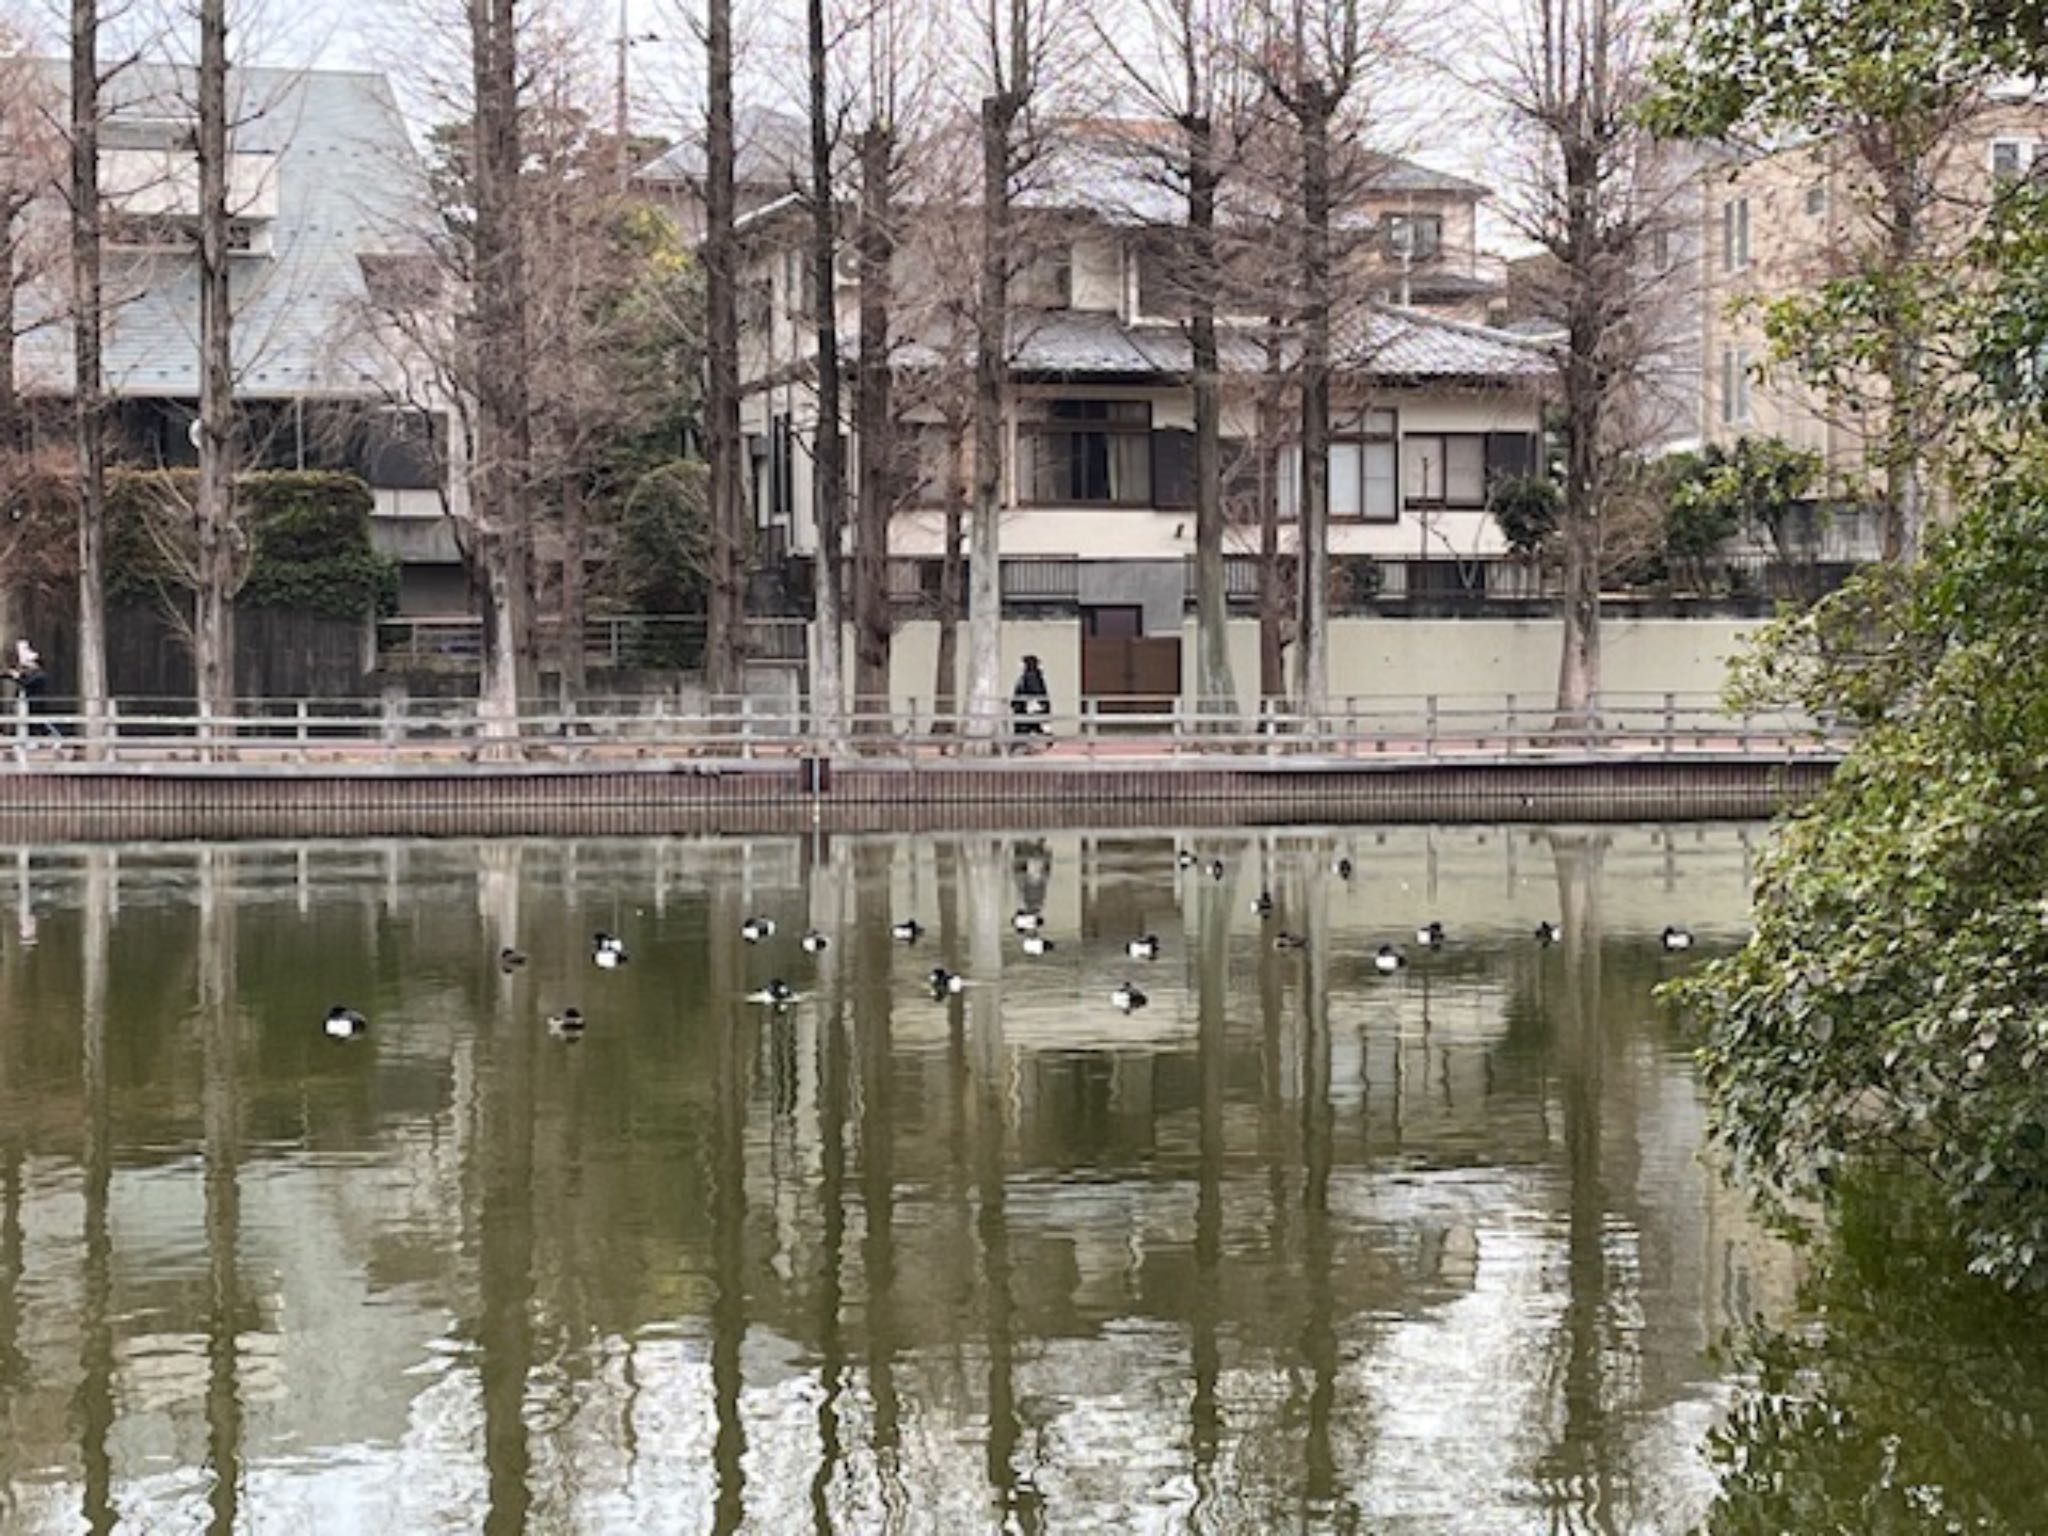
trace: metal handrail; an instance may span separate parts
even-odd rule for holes
[[[813,719],[799,701],[723,698],[685,712],[668,699],[588,700],[571,709],[530,709],[509,720],[485,715],[473,700],[268,701],[228,717],[112,706],[93,732],[79,712],[28,714],[23,700],[12,719],[9,757],[21,769],[91,756],[100,762],[387,762],[514,757],[548,760],[667,757],[744,759],[861,756],[902,760],[1051,751],[1063,759],[1197,759],[1222,756],[1412,759],[1712,753],[1790,757],[1834,754],[1849,737],[1840,725],[1782,715],[1730,715],[1718,705],[1680,704],[1678,695],[1640,696],[1625,703],[1610,695],[1583,719],[1560,719],[1552,707],[1429,696],[1349,700],[1313,715],[1280,709],[1223,714],[1181,705],[1108,715],[1091,699],[1079,710],[1029,717],[1030,732],[1010,709],[938,718],[917,710],[849,710],[830,722]]]

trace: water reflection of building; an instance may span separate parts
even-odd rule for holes
[[[1639,1514],[1692,1497],[1694,1440],[1718,1397],[1701,1348],[1730,1320],[1781,1298],[1786,1270],[1698,1164],[1699,1110],[1680,1047],[1644,1000],[1666,963],[1648,941],[1667,919],[1723,939],[1740,931],[1745,856],[1735,834],[1618,830],[1590,849],[1515,832],[1345,833],[1359,878],[1335,881],[1325,838],[1201,836],[1230,863],[1225,881],[1174,871],[1170,839],[1049,837],[1022,853],[1004,841],[332,847],[38,856],[27,879],[40,935],[0,970],[0,1353],[8,1482],[30,1530],[96,1505],[220,1517],[219,1467],[270,1508],[419,1529],[518,1524],[795,1523],[814,1500],[846,1527],[977,1528],[1000,1503],[1016,1523],[1068,1529],[1155,1500],[1224,1529],[1288,1518],[1305,1500],[1489,1531],[1591,1498]],[[806,1007],[776,1018],[729,1001],[775,967],[808,978],[793,938],[809,922],[844,924]],[[1451,925],[1451,950],[1384,984],[1364,959],[1428,914]],[[1022,879],[1041,881],[1056,955],[1026,964],[1006,932]],[[372,1012],[366,1048],[331,1048],[312,1026],[337,997]],[[592,1039],[564,1051],[538,1033],[540,1011],[575,999],[594,1016]],[[633,964],[599,979],[584,957],[591,928],[632,933]],[[975,976],[966,999],[929,1003],[915,982],[938,959]],[[1136,969],[1154,1004],[1128,1020],[1107,1009],[1106,988]],[[741,915],[777,914],[785,932],[758,952],[736,942]],[[887,921],[914,914],[939,936],[911,950],[886,941]],[[1134,932],[1160,931],[1168,956],[1143,968],[1120,951]],[[1562,913],[1576,942],[1539,952],[1527,929]],[[1309,931],[1307,956],[1270,948],[1280,922]],[[516,977],[492,961],[511,935],[533,958]],[[1247,909],[1261,887],[1281,905],[1274,925]],[[30,1022],[84,1017],[83,1035]]]

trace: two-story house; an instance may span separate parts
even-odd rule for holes
[[[1038,179],[1023,202],[1006,351],[1000,533],[1006,613],[1076,624],[1082,636],[1179,637],[1187,613],[1195,535],[1191,349],[1170,269],[1175,229],[1118,192],[1096,156],[1087,175]],[[1543,399],[1555,365],[1545,348],[1479,325],[1384,300],[1384,215],[1346,209],[1363,259],[1348,268],[1335,326],[1330,550],[1349,598],[1469,594],[1516,587],[1521,578],[1487,506],[1493,482],[1538,465]],[[964,317],[974,217],[955,206],[932,210],[929,238],[907,240],[897,266],[896,402],[912,449],[890,538],[895,582],[906,594],[936,591],[952,500],[956,515],[966,482],[972,335]],[[793,196],[743,218],[742,425],[752,457],[754,510],[770,544],[805,560],[817,557],[808,450],[814,420],[805,210]],[[1277,504],[1282,553],[1294,550],[1297,398],[1285,378],[1297,346],[1285,327],[1256,314],[1231,314],[1223,320],[1223,450],[1232,596],[1252,610],[1263,491]],[[844,356],[856,346],[854,261],[836,271]],[[1400,242],[1418,254],[1426,238],[1447,258],[1448,207],[1423,237],[1411,222]],[[1119,691],[1107,676],[1080,679],[1088,695]],[[1420,186],[1397,214],[1419,221]]]
[[[347,469],[361,474],[374,492],[373,534],[382,549],[401,559],[401,605],[410,612],[466,612],[469,600],[443,498],[450,488],[442,413],[413,404],[419,393],[394,375],[389,349],[370,345],[361,327],[374,284],[427,240],[421,166],[387,79],[369,72],[250,68],[231,74],[230,244],[235,386],[250,465],[272,469]],[[135,63],[108,77],[100,168],[105,206],[105,371],[114,462],[160,466],[194,465],[199,374],[195,77],[189,69]],[[64,442],[73,365],[65,298],[55,275],[21,293],[16,379],[36,432]],[[61,122],[68,66],[50,60],[38,74]],[[32,216],[62,218],[55,194]]]

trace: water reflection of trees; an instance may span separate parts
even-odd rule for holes
[[[2014,1296],[1966,1274],[1966,1261],[1945,1234],[1940,1204],[1905,1178],[1872,1178],[1846,1193],[1803,1298],[1809,1322],[1798,1329],[1754,1325],[1736,1346],[1732,1362],[1750,1378],[1725,1425],[1710,1440],[1722,1487],[1703,1529],[1716,1536],[1764,1532],[1967,1532],[2014,1536],[2048,1529],[2048,1329],[2039,1298]]]
[[[200,1377],[215,1526],[232,1521],[239,1484],[323,1416],[304,1404],[282,1425],[249,1420],[244,1336],[341,1303],[282,1282],[276,1311],[243,1293],[279,1240],[246,1207],[273,1180],[312,1191],[321,1157],[394,1174],[348,1181],[353,1218],[329,1229],[316,1200],[306,1237],[381,1306],[456,1320],[486,1529],[548,1528],[603,1492],[593,1445],[672,1444],[677,1329],[705,1423],[704,1523],[726,1530],[779,1513],[827,1529],[912,1528],[963,1472],[934,1447],[973,1442],[971,1500],[987,1520],[1058,1528],[1077,1409],[1128,1413],[1131,1465],[1184,1467],[1198,1529],[1372,1522],[1369,1487],[1404,1428],[1381,1372],[1404,1338],[1455,1330],[1454,1308],[1484,1302],[1476,1277],[1506,1231],[1433,1191],[1438,1174],[1495,1173],[1511,1219],[1554,1238],[1563,1305],[1548,1333],[1509,1313],[1490,1323],[1546,1340],[1541,1362],[1502,1360],[1538,1383],[1546,1416],[1500,1459],[1541,1486],[1562,1527],[1626,1528],[1631,1427],[1704,1374],[1687,1347],[1645,1364],[1643,1241],[1683,1241],[1698,1213],[1659,1210],[1633,1147],[1657,1136],[1630,1084],[1659,1071],[1636,1002],[1655,967],[1600,940],[1598,855],[1558,852],[1555,901],[1580,944],[1545,956],[1514,932],[1479,930],[1390,986],[1363,968],[1372,943],[1417,913],[1334,885],[1325,843],[1291,836],[1229,843],[1230,879],[1174,879],[1171,841],[1122,836],[1106,843],[846,839],[764,847],[506,845],[161,855],[101,881],[144,894],[168,871],[190,899],[86,903],[45,925],[33,983],[6,976],[89,1026],[55,1053],[0,1023],[0,1093],[33,1084],[43,1120],[0,1122],[0,1176],[63,1125],[85,1199],[71,1434],[87,1524],[116,1504],[121,1318],[114,1288],[149,1286],[161,1315],[205,1338]],[[200,1154],[199,1274],[180,1276],[184,1240],[117,1252],[107,1205],[121,1171],[180,1157]],[[811,977],[793,942],[809,921],[839,932],[805,1007],[779,1016],[737,1001],[773,969]],[[1101,1006],[1123,939],[1144,926],[1167,935],[1169,960],[1141,973],[1155,1007],[1127,1024]],[[1044,965],[1007,959],[1009,911],[1031,893],[1061,912],[1060,954]],[[316,1019],[334,999],[362,1002],[377,1022],[363,1049],[328,1047]],[[586,962],[591,926],[633,930],[633,965],[602,978]],[[0,1229],[0,1393],[22,1261]],[[941,959],[978,983],[952,1005],[924,1001],[913,978]],[[575,1001],[594,1019],[584,1045],[548,1041],[541,1014]],[[759,953],[735,941],[746,911],[773,910],[787,931]],[[1036,1033],[1080,1007],[1101,1015],[1094,1047]],[[938,930],[914,952],[888,942],[888,921],[913,914]],[[1425,875],[1454,906],[1464,878],[1430,846]],[[1245,911],[1264,883],[1286,915],[1261,927]],[[1305,954],[1271,948],[1282,922],[1309,935]],[[501,943],[533,954],[518,976],[494,964]],[[806,1442],[803,1477],[787,1479],[792,1438]],[[165,990],[197,1002],[187,1030]]]

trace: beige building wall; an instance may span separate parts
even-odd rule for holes
[[[1824,401],[1787,365],[1769,365],[1761,320],[1753,309],[1853,270],[1858,253],[1872,249],[1883,236],[1871,213],[1874,185],[1858,156],[1830,140],[1804,145],[1704,173],[1701,237],[1705,258],[1703,349],[1705,420],[1709,441],[1727,442],[1744,435],[1774,435],[1825,456],[1835,491],[1852,491],[1868,478],[1869,447],[1884,431],[1882,406],[1858,415]],[[1930,216],[1929,256],[1936,261],[1956,256],[1981,226],[1994,192],[1993,149],[2001,140],[2014,144],[2020,166],[2030,166],[2037,146],[2048,145],[2048,100],[1991,102],[1959,128],[1932,166],[1938,201]],[[1753,370],[1763,375],[1744,384],[1742,374]]]

